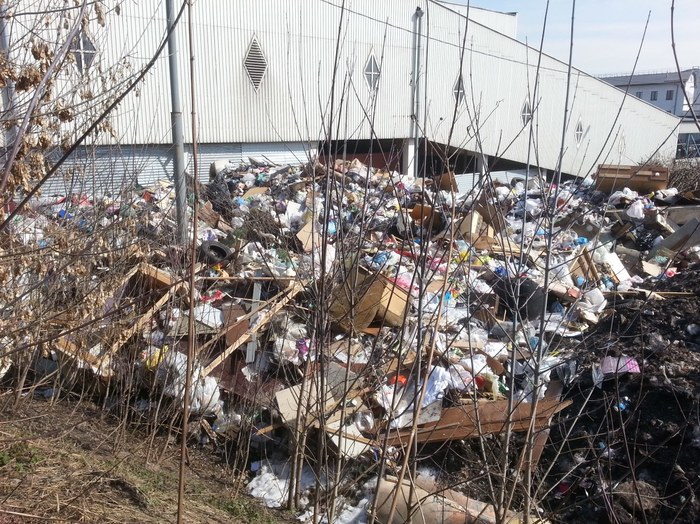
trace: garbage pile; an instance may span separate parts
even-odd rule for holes
[[[575,179],[556,185],[534,176],[506,185],[488,182],[466,194],[459,193],[453,172],[427,178],[372,168],[357,160],[278,167],[255,161],[241,166],[217,163],[189,214],[198,252],[176,245],[173,187],[164,182],[131,195],[96,201],[84,195],[44,196],[16,215],[2,241],[2,258],[13,257],[21,269],[3,265],[2,366],[5,381],[27,364],[38,379],[64,369],[108,396],[129,388],[140,412],[164,396],[178,408],[187,394],[200,442],[240,438],[254,450],[295,448],[309,454],[306,438],[323,440],[331,453],[361,468],[379,462],[401,482],[410,449],[511,432],[526,434],[541,443],[530,456],[520,449],[513,470],[535,469],[556,416],[577,400],[568,393],[584,382],[603,390],[612,378],[643,373],[647,361],[636,351],[582,351],[586,340],[604,332],[618,303],[694,297],[697,292],[667,291],[671,282],[693,272],[700,258],[700,195],[668,189],[658,169],[602,168],[597,179]],[[296,496],[292,481],[275,497],[262,493],[271,505],[282,505]],[[189,338],[193,337],[192,390],[185,391]],[[692,322],[685,327],[691,344],[699,345],[700,328]],[[376,496],[376,512],[387,515],[390,498]],[[254,459],[249,466],[269,476],[272,468]],[[53,382],[40,389],[55,395]],[[188,278],[194,263],[194,283]]]

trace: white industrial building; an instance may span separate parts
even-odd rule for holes
[[[677,156],[681,158],[686,157],[696,158],[700,156],[700,132],[692,114],[700,115],[700,91],[697,87],[700,80],[700,67],[679,71],[675,71],[629,75],[603,76],[603,80],[659,108],[677,116],[681,119],[679,127]]]
[[[551,172],[558,168],[564,116],[568,116],[561,161],[562,173],[581,176],[592,173],[599,163],[639,163],[654,157],[672,156],[676,148],[678,118],[577,69],[571,70],[568,110],[565,106],[568,73],[566,64],[539,53],[514,39],[517,16],[439,2],[428,0],[286,0],[238,0],[234,2],[198,0],[193,3],[192,45],[200,176],[206,178],[210,161],[221,159],[240,162],[254,156],[279,163],[303,161],[314,154],[360,156],[368,162],[427,173],[450,167],[461,173],[522,168],[528,164]],[[136,92],[128,96],[109,119],[110,131],[92,140],[97,147],[87,149],[73,159],[73,167],[89,156],[89,171],[81,175],[70,169],[50,183],[48,191],[109,191],[126,178],[145,183],[163,174],[172,176],[169,66],[167,47]],[[147,63],[166,36],[166,15],[164,2],[119,1],[120,13],[108,12],[103,26],[93,20],[82,32],[72,52],[75,65],[64,81],[100,86],[99,75],[117,63],[134,75]],[[177,26],[179,76],[187,145],[191,143],[190,53],[187,8]],[[28,38],[22,32],[31,13],[10,12],[10,43]],[[65,22],[57,15],[44,15],[42,29],[55,39],[55,27]],[[35,14],[49,0],[27,2]],[[116,92],[129,80],[127,74],[111,88]]]

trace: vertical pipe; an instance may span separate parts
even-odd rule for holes
[[[178,240],[182,245],[186,245],[187,241],[186,212],[187,206],[185,175],[184,144],[184,133],[179,80],[178,45],[178,39],[175,24],[176,13],[174,7],[174,0],[166,0],[166,12],[167,18],[171,105],[171,119],[173,148],[173,177],[175,186],[177,231]]]
[[[419,79],[421,63],[421,38],[423,10],[417,6],[414,17],[414,36],[415,42],[413,66],[413,83],[412,100],[413,98],[412,136],[414,148],[414,152],[418,150],[420,128],[418,124],[421,110],[420,97],[420,79]],[[413,166],[414,176],[417,180],[419,174],[418,154],[413,157]]]

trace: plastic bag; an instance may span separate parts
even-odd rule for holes
[[[636,200],[627,208],[626,213],[630,218],[642,220],[644,217],[644,203],[640,200]]]

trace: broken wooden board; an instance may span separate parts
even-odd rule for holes
[[[221,218],[220,214],[214,211],[211,202],[206,202],[205,204],[200,206],[197,210],[197,218],[213,228],[221,231],[227,234],[233,232],[233,227]]]
[[[292,285],[279,295],[285,295],[281,298],[277,297],[279,300],[275,305],[264,311],[257,310],[260,315],[257,320],[255,326],[251,328],[232,343],[219,355],[204,368],[202,375],[204,377],[208,376],[211,372],[237,349],[251,338],[252,335],[258,331],[264,326],[299,292],[305,287],[305,283],[300,281],[295,281]],[[238,324],[234,324],[230,327],[234,327]],[[245,319],[238,319],[239,322]]]
[[[445,408],[439,421],[418,427],[415,436],[420,444],[478,437],[489,434],[501,433],[509,419],[513,431],[519,432],[528,430],[532,413],[532,405],[524,402],[516,404],[510,417],[508,417],[508,400],[478,400],[467,405]],[[538,431],[548,426],[551,417],[571,404],[570,400],[561,402],[553,399],[538,401],[537,411],[534,422],[534,429]],[[386,438],[389,445],[400,446],[408,441],[411,430],[410,428],[390,432]],[[383,435],[377,439],[384,439]]]
[[[239,316],[235,317],[230,314],[225,314],[224,319],[224,325],[223,329],[204,344],[198,348],[198,354],[206,354],[206,351],[215,345],[222,337],[226,337],[226,342],[227,346],[233,345],[239,337],[244,337],[246,333],[240,334],[240,323],[245,322],[249,324],[259,311],[264,310],[269,307],[274,307],[278,300],[286,301],[285,304],[293,297],[287,296],[288,291],[294,287],[295,283],[290,283],[286,289],[281,291],[278,295],[259,305],[257,309],[253,310],[246,314],[244,312]],[[234,339],[232,334],[237,334]]]
[[[676,252],[684,250],[694,246],[700,244],[700,221],[697,217],[690,220],[678,230],[664,239],[658,244],[651,249],[649,257],[650,259],[657,255],[662,248],[672,252]]]
[[[163,296],[123,328],[119,330],[115,338],[101,350],[99,356],[90,352],[99,345],[90,343],[88,349],[78,347],[75,341],[66,336],[59,337],[54,343],[55,348],[62,354],[74,360],[79,366],[91,369],[97,376],[108,378],[112,376],[111,363],[112,356],[133,336],[142,330],[151,320],[153,316],[172,298],[173,294],[185,285],[181,282],[173,285],[174,277],[169,273],[146,263],[141,263],[126,274],[117,295],[126,293],[133,279],[138,279],[135,283],[153,290],[165,290]],[[111,305],[107,307],[106,312],[109,313],[114,305],[114,298]],[[118,296],[122,301],[129,297]],[[110,330],[111,325],[103,329]]]
[[[172,297],[175,292],[182,288],[184,284],[181,283],[173,286],[154,304],[126,329],[120,333],[116,341],[111,346],[109,353],[112,354],[116,352],[119,348],[138,332],[142,330],[151,320],[152,316],[160,310]]]
[[[668,188],[669,172],[668,168],[658,165],[607,165],[601,164],[598,168],[595,178],[595,188],[609,194],[616,190],[626,187],[644,194]]]
[[[63,336],[53,341],[53,345],[59,353],[66,356],[75,361],[78,367],[89,369],[98,377],[107,378],[111,378],[114,373],[111,367],[111,354],[103,354],[99,356],[94,355],[88,350],[79,348],[77,344],[66,336]]]

